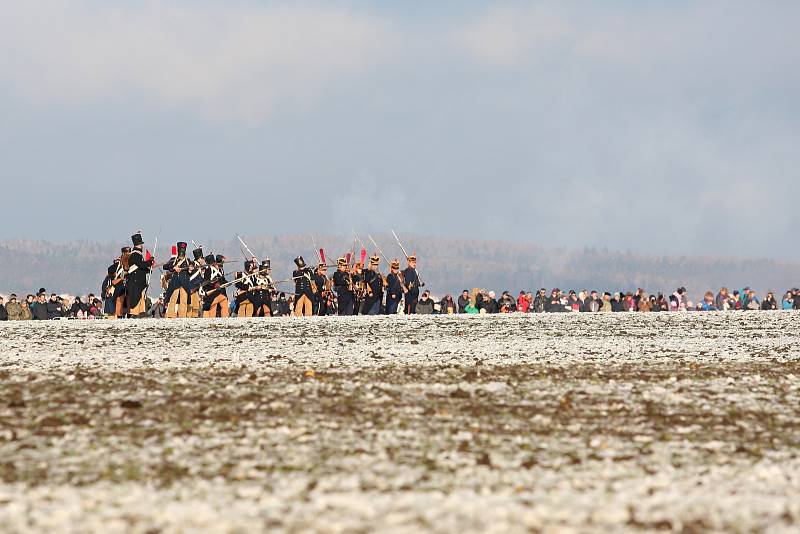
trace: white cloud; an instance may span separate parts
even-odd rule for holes
[[[705,70],[709,60],[716,60],[721,68],[758,64],[776,58],[764,58],[760,51],[774,47],[781,58],[794,57],[795,53],[787,54],[786,47],[793,48],[795,31],[792,22],[800,12],[800,5],[788,3],[776,9],[745,3],[710,1],[704,2],[649,4],[601,4],[558,2],[530,5],[509,5],[493,6],[451,33],[451,42],[458,48],[465,51],[475,60],[486,65],[516,68],[533,64],[557,65],[577,61],[595,62],[639,69],[702,63]]]
[[[179,109],[211,119],[261,122],[278,107],[305,108],[317,101],[329,87],[378,63],[392,38],[387,26],[380,18],[331,7],[270,6],[224,2],[217,3],[169,2],[124,3],[55,0],[48,2],[22,2],[6,9],[0,27],[0,46],[5,51],[0,60],[0,86],[9,86],[17,96],[40,104],[93,102],[101,99],[116,100],[132,96],[153,104]]]
[[[501,66],[512,66],[529,61],[541,54],[543,48],[551,46],[569,34],[571,27],[563,17],[542,7],[519,7],[501,6],[490,9],[480,18],[453,32],[452,40],[455,45],[463,48],[480,61]]]

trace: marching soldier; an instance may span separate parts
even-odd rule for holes
[[[323,263],[319,263],[317,266],[316,271],[312,276],[315,285],[314,302],[314,314],[320,316],[327,315],[328,301],[328,291],[327,266]]]
[[[190,283],[189,267],[190,263],[186,257],[187,243],[178,241],[176,249],[176,256],[163,265],[164,272],[168,273],[169,281],[164,300],[167,304],[165,318],[183,318],[187,317],[189,301]]]
[[[202,247],[199,247],[192,251],[194,261],[190,263],[188,271],[189,275],[189,308],[187,312],[187,317],[196,318],[200,317],[201,305],[199,291],[202,285],[205,265],[205,259],[203,253]]]
[[[293,272],[292,276],[295,280],[295,291],[294,316],[309,316],[313,314],[313,303],[316,285],[313,279],[312,272],[307,266],[302,256],[298,256],[294,261],[297,267]]]
[[[338,315],[353,315],[354,297],[354,289],[351,275],[347,270],[347,260],[343,257],[337,259],[337,270],[333,275],[332,279],[334,288],[337,295],[338,305]]]
[[[207,267],[204,276],[204,284],[203,289],[205,293],[203,311],[204,318],[210,318],[219,317],[226,318],[230,316],[229,302],[227,296],[226,289],[220,286],[226,283],[224,276],[224,270],[223,266],[225,258],[221,255],[208,255],[206,258]]]
[[[413,254],[407,258],[408,267],[402,271],[403,283],[405,290],[405,306],[404,311],[407,315],[416,313],[416,308],[419,297],[419,291],[420,287],[425,286],[421,282],[418,274],[416,270],[417,264],[417,257]]]
[[[405,288],[403,284],[402,274],[399,270],[400,264],[397,259],[393,259],[390,266],[390,272],[386,278],[387,283],[386,294],[386,314],[391,315],[396,314],[401,300],[405,292]]]
[[[354,263],[351,275],[351,285],[353,293],[353,315],[358,315],[361,311],[366,294],[366,287],[364,282],[363,265],[361,262]]]
[[[378,269],[380,262],[380,256],[373,255],[370,259],[369,269],[363,273],[363,279],[366,286],[366,296],[361,311],[362,315],[376,315],[380,314],[385,281]]]
[[[136,233],[132,237],[133,248],[128,260],[129,264],[126,275],[126,292],[129,316],[135,318],[145,317],[146,302],[145,301],[145,292],[147,288],[148,276],[155,261],[152,257],[145,258],[143,250],[144,243],[140,233]]]
[[[270,274],[271,264],[270,259],[264,259],[255,275],[256,284],[254,289],[251,294],[251,300],[254,306],[253,317],[267,317],[271,315],[272,290],[274,289],[273,281]]]
[[[254,317],[254,288],[256,284],[255,275],[255,262],[250,260],[244,262],[244,273],[236,273],[235,278],[239,280],[235,285],[237,290],[236,295],[236,303],[237,315],[240,317]]]
[[[121,247],[121,254],[108,269],[108,274],[110,278],[109,284],[106,288],[106,292],[107,298],[111,301],[111,305],[106,307],[106,312],[110,317],[117,318],[123,318],[126,313],[126,294],[125,279],[129,265],[129,259],[132,251],[131,247]]]

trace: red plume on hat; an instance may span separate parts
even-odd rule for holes
[[[172,245],[171,252],[172,256],[177,256],[177,247],[176,245]]]
[[[320,248],[319,251],[320,253],[321,263],[325,264],[327,263],[326,260],[325,254],[323,248]]]

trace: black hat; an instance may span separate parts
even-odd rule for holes
[[[263,259],[261,263],[261,268],[264,269],[270,269],[271,267],[271,263],[270,259]]]
[[[197,261],[203,258],[203,251],[201,247],[197,248],[198,249],[193,250],[193,257],[195,261]]]
[[[178,242],[177,245],[177,255],[180,256],[185,257],[188,244],[184,242]]]
[[[131,236],[133,246],[137,246],[145,244],[144,243],[140,232],[135,234]]]
[[[298,268],[303,268],[307,265],[306,264],[302,256],[299,256],[294,259],[294,262]]]
[[[223,264],[225,260],[225,257],[222,255],[216,255],[215,259],[217,264]]]
[[[121,253],[125,254],[131,252],[131,247],[127,246],[125,246],[121,248]]]
[[[250,260],[245,260],[244,263],[244,267],[245,271],[249,271],[253,269],[255,265],[255,262]]]
[[[380,262],[380,257],[376,255],[374,255],[370,257],[370,264],[373,265],[378,265]]]
[[[212,254],[210,254],[206,256],[205,259],[206,264],[210,265],[215,263],[215,256]]]
[[[46,294],[46,289],[44,288],[40,288],[38,292],[39,295],[44,294]]]

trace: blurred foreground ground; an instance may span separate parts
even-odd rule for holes
[[[657,530],[796,531],[800,528],[800,318],[792,312],[685,314],[556,314],[482,317],[338,318],[201,321],[0,323],[0,530],[6,532],[142,532],[275,530],[341,532],[407,531],[468,532]]]

